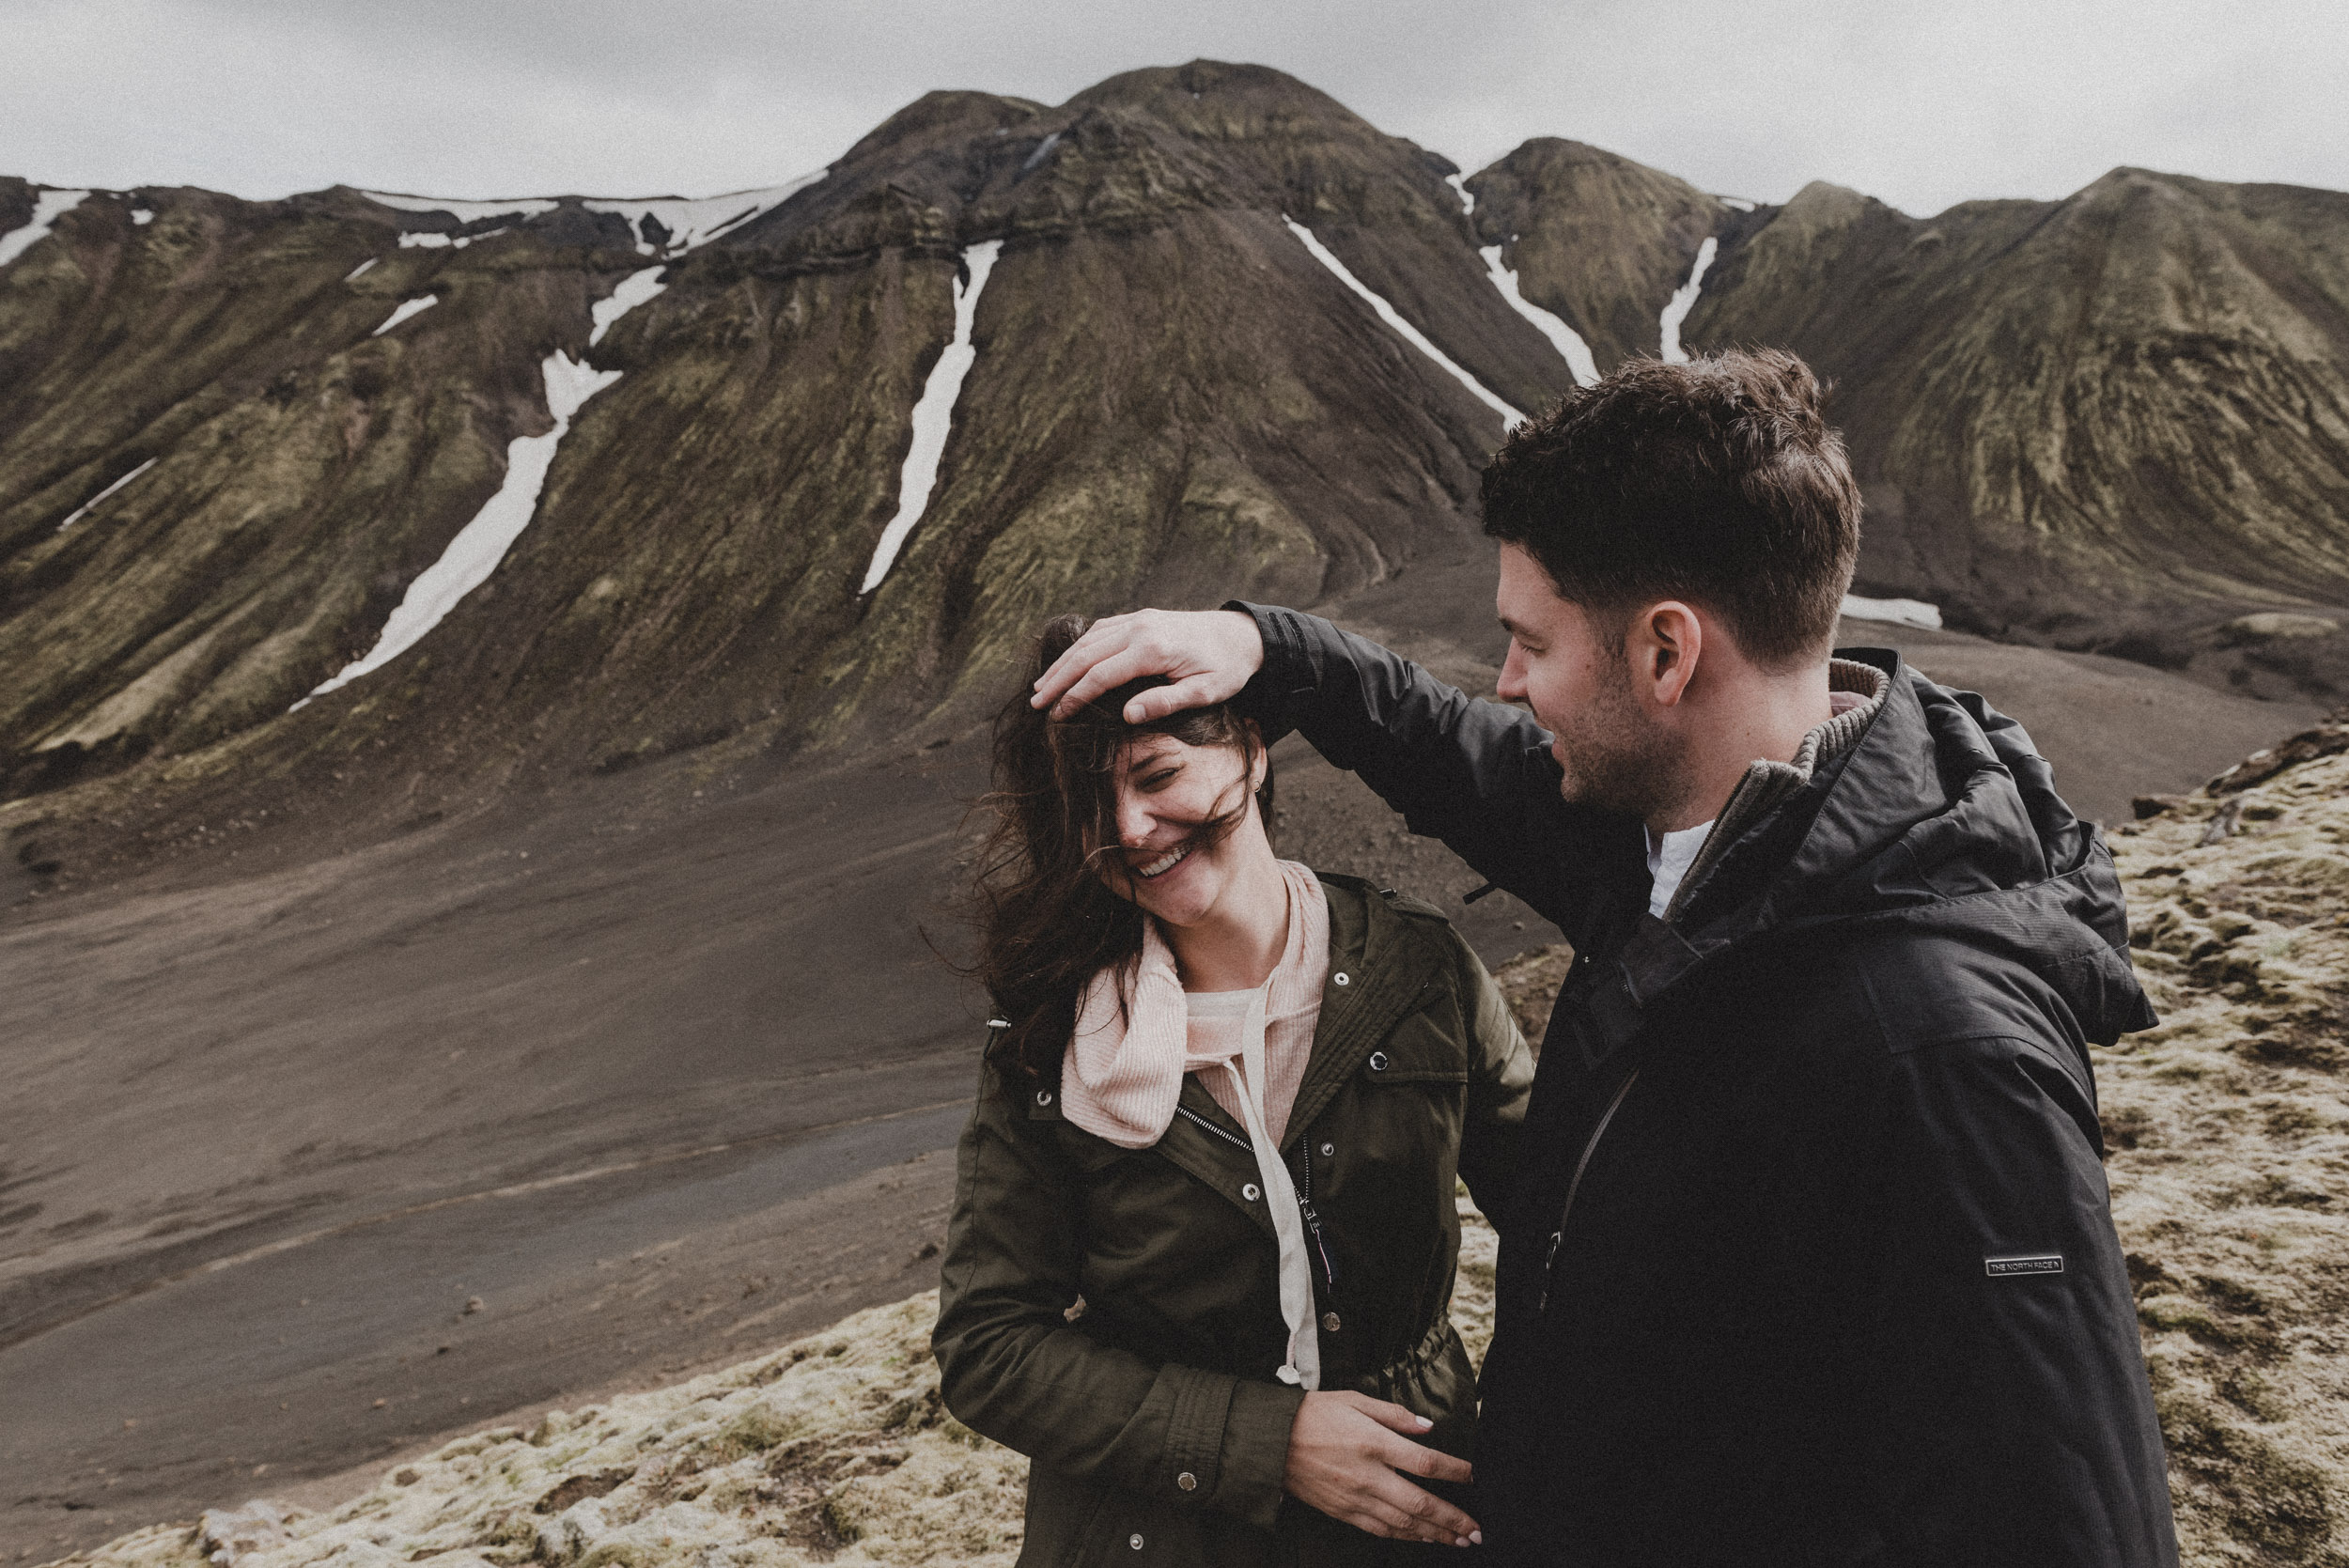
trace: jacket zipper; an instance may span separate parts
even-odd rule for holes
[[[1317,1214],[1310,1201],[1310,1151],[1304,1151],[1300,1162],[1305,1174],[1298,1191],[1299,1207],[1314,1244],[1314,1250],[1320,1259],[1326,1285],[1334,1291],[1334,1274],[1326,1248]],[[1177,1105],[1176,1112],[1210,1134],[1249,1153],[1252,1159],[1255,1152],[1253,1145],[1184,1107]]]
[[[1536,1306],[1537,1316],[1546,1312],[1550,1293],[1555,1262],[1579,1188],[1599,1141],[1639,1076],[1635,1067],[1615,1094],[1584,1144],[1575,1168],[1557,1227],[1548,1240],[1542,1289]]]

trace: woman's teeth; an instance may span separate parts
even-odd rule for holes
[[[1158,859],[1135,869],[1135,875],[1143,879],[1151,879],[1162,875],[1173,868],[1190,854],[1190,846],[1183,845],[1175,847]]]

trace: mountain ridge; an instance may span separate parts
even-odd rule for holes
[[[1476,549],[1475,473],[1508,417],[1541,408],[1584,375],[1668,344],[1783,343],[1828,375],[1870,505],[1859,591],[1937,603],[1954,624],[2013,641],[2119,651],[2248,694],[2307,702],[2349,682],[2341,639],[2230,631],[2254,611],[2326,615],[2349,602],[2349,288],[2331,237],[2349,233],[2349,196],[2116,171],[2062,203],[1968,202],[1923,220],[1826,184],[1750,209],[1583,143],[1539,137],[1470,175],[1278,70],[1202,61],[1116,75],[1056,106],[972,90],[925,94],[808,180],[721,197],[443,202],[342,187],[262,204],[183,189],[85,194],[0,272],[0,662],[23,675],[0,699],[0,815],[23,862],[126,866],[241,801],[280,820],[321,808],[380,831],[465,800],[698,749],[770,757],[955,733],[981,711],[1041,614],[1251,595],[1319,607]],[[420,644],[343,690],[312,695],[366,653],[412,587],[493,508],[527,524]],[[980,243],[992,251],[919,515],[869,594],[928,386]],[[515,456],[561,428],[537,491],[506,495]],[[550,402],[555,355],[597,382],[573,416]],[[42,192],[0,179],[0,222],[29,223]]]

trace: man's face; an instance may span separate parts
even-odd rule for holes
[[[1512,639],[1498,688],[1503,701],[1523,701],[1553,737],[1552,752],[1563,770],[1562,793],[1568,800],[1646,817],[1675,796],[1682,749],[1677,733],[1654,722],[1637,700],[1620,633],[1625,629],[1560,597],[1545,568],[1519,545],[1502,545],[1496,611]]]

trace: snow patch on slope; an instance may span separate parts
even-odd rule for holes
[[[1586,342],[1561,318],[1526,299],[1520,291],[1517,271],[1502,267],[1502,245],[1482,247],[1479,253],[1486,264],[1488,276],[1512,308],[1541,331],[1566,362],[1578,385],[1587,387],[1600,380],[1594,356]]]
[[[37,195],[32,218],[26,225],[0,237],[0,266],[7,265],[51,231],[56,219],[79,205],[92,194],[86,190],[44,190]]]
[[[979,297],[1001,250],[1002,241],[989,241],[968,247],[962,254],[968,283],[958,277],[954,287],[955,322],[953,339],[930,372],[912,414],[912,444],[902,465],[897,512],[884,529],[859,591],[860,596],[872,593],[885,579],[902,547],[927,506],[950,430],[953,409],[976,354],[972,343]]]
[[[1525,299],[1520,290],[1516,271],[1502,266],[1502,245],[1480,247],[1479,254],[1486,262],[1488,277],[1515,311],[1541,331],[1567,364],[1578,386],[1591,386],[1599,379],[1595,360],[1586,343],[1563,318]],[[1473,216],[1475,197],[1465,186],[1465,175],[1455,173],[1445,179],[1461,198],[1465,214]]]
[[[156,213],[150,209],[136,209],[131,214],[134,226],[144,226],[151,223]]]
[[[370,336],[381,336],[427,309],[437,303],[437,295],[428,294],[423,297],[406,300],[400,303],[383,323],[374,330]]]
[[[154,465],[158,459],[150,458],[108,485],[65,519],[58,526],[56,532],[63,533],[101,503],[132,483]]]
[[[1662,311],[1660,318],[1661,339],[1660,358],[1667,363],[1687,363],[1689,358],[1680,344],[1680,328],[1698,299],[1703,277],[1718,253],[1718,241],[1709,235],[1703,241],[1687,282],[1676,290]]]
[[[344,280],[347,284],[353,282],[376,265],[380,258],[370,257],[358,265]]]
[[[469,236],[457,236],[436,231],[411,231],[398,235],[398,245],[403,248],[447,248],[460,250],[474,242],[491,238],[509,231],[506,226]]]
[[[587,341],[591,347],[599,343],[619,318],[662,292],[666,286],[661,276],[665,268],[657,266],[634,272],[621,282],[606,299],[596,303],[591,309],[592,330]]]
[[[1422,351],[1473,396],[1502,417],[1505,431],[1523,422],[1525,415],[1493,393],[1439,349],[1381,296],[1362,284],[1302,225],[1283,215],[1283,221],[1313,256],[1352,291],[1370,304],[1384,323]]]
[[[1724,195],[1718,195],[1714,198],[1719,201],[1724,205],[1740,211],[1750,212],[1756,210],[1756,204],[1750,200],[1739,197]]]
[[[523,198],[502,201],[470,201],[363,191],[359,194],[375,203],[399,210],[421,213],[445,213],[465,224],[495,216],[533,217],[557,209],[558,201],[542,198]]]
[[[829,176],[828,167],[778,186],[696,199],[585,200],[582,205],[590,211],[624,216],[637,236],[636,248],[643,255],[667,254],[673,256],[686,253],[773,209],[793,194]],[[668,238],[658,242],[644,222],[648,216]]]
[[[295,703],[289,712],[384,665],[415,645],[467,595],[488,580],[532,520],[556,451],[575,414],[591,398],[621,378],[620,371],[601,371],[557,349],[542,363],[542,376],[553,428],[542,435],[514,438],[508,444],[506,474],[499,489],[449,544],[437,561],[412,582],[369,652]],[[657,284],[647,289],[642,280],[659,269],[649,269],[623,281],[622,289],[634,286],[634,297],[606,315],[604,301],[594,311],[598,335],[629,309],[660,291]]]
[[[1840,614],[1846,618],[1896,624],[1938,630],[1944,625],[1937,606],[1912,598],[1874,598],[1846,595],[1842,601]]]

